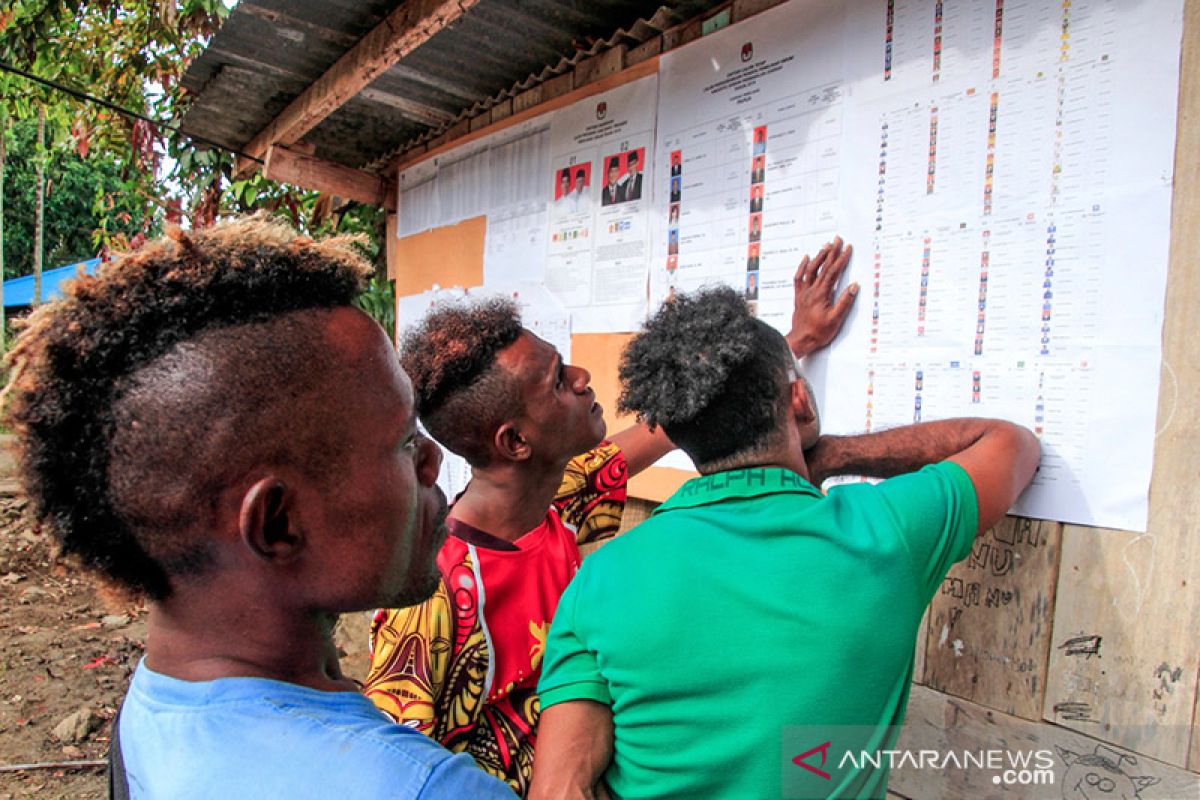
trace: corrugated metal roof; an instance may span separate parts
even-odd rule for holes
[[[716,4],[709,0],[481,0],[454,23],[435,34],[304,136],[318,158],[358,168],[378,169],[395,151],[515,92],[571,68],[576,61],[620,43],[636,44],[660,33],[662,29]],[[183,78],[184,86],[196,96],[182,129],[239,150],[301,93],[399,5],[395,0],[242,0]]]

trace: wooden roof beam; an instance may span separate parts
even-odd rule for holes
[[[272,145],[292,145],[400,60],[447,26],[456,21],[479,0],[406,0],[381,22],[283,110],[280,114],[241,149],[252,157],[261,158]],[[253,170],[255,163],[247,159],[238,159],[238,175]]]
[[[386,92],[370,88],[361,91],[358,95],[360,99],[385,105],[395,110],[407,119],[432,127],[438,127],[452,120],[455,114]]]
[[[314,156],[275,145],[268,149],[263,170],[264,176],[271,180],[279,181],[303,188],[316,190],[354,201],[394,210],[396,205],[396,189],[394,183],[377,175],[319,159]]]

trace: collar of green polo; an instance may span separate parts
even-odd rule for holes
[[[805,494],[817,498],[823,497],[822,493],[807,480],[793,471],[779,467],[749,467],[719,472],[690,479],[656,509],[654,513],[680,508],[692,507],[734,498],[746,498],[770,494],[787,493]]]

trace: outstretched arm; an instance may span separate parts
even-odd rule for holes
[[[620,448],[625,458],[629,476],[635,475],[652,465],[660,458],[676,447],[659,426],[652,432],[644,423],[638,423],[610,437],[609,440]]]
[[[841,329],[859,291],[858,283],[853,283],[838,297],[836,291],[837,285],[850,260],[853,250],[851,245],[844,246],[840,237],[835,237],[832,243],[826,244],[811,260],[807,255],[803,258],[794,276],[794,304],[790,332],[785,336],[796,358],[803,357],[828,345]]]
[[[613,727],[610,707],[590,700],[573,700],[553,705],[542,712],[538,725],[538,740],[535,753],[533,774],[529,800],[586,800],[609,797],[600,781],[612,755]]]
[[[966,471],[976,490],[979,515],[978,534],[998,523],[1032,479],[1040,459],[1040,445],[1036,437],[1024,427],[1000,420],[969,418],[916,424],[876,433],[853,436],[821,436],[813,447],[804,454],[814,484],[819,485],[828,477],[845,474],[884,478],[916,470],[926,465],[945,460],[955,462]]]

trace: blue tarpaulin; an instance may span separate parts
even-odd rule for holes
[[[93,274],[101,261],[100,257],[42,272],[42,302],[60,297],[60,283],[76,277],[81,267],[89,274]],[[4,281],[4,304],[5,308],[28,306],[32,304],[34,288],[34,275],[28,275]]]

